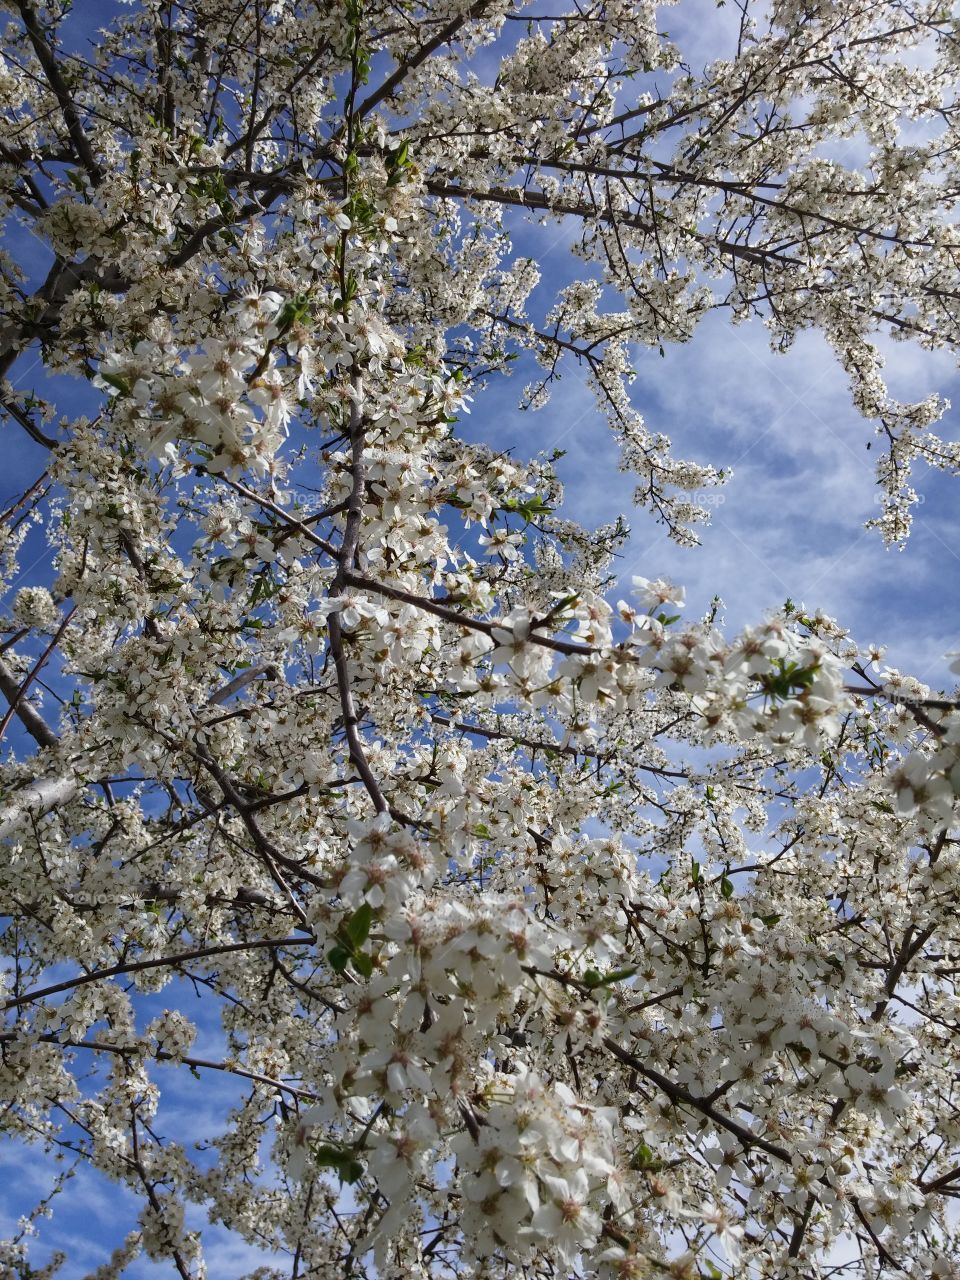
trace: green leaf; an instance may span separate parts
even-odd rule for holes
[[[603,980],[603,985],[610,985],[617,982],[623,981],[635,975],[638,971],[637,966],[632,966],[611,971],[604,975]]]
[[[405,140],[398,148],[387,153],[385,160],[385,165],[388,175],[387,187],[395,186],[401,181],[403,171],[409,167],[409,143]]]
[[[802,667],[796,662],[786,662],[782,659],[776,659],[773,665],[775,670],[759,675],[759,682],[765,694],[774,700],[785,699],[812,686],[816,674],[819,669],[819,664],[815,663],[809,667]]]
[[[373,917],[373,910],[369,903],[365,902],[341,925],[340,932],[355,948],[361,946],[368,937]]]
[[[701,865],[698,861],[693,860],[691,866],[691,877],[693,884],[696,884],[700,881]]]
[[[364,952],[357,952],[351,957],[354,968],[365,978],[371,978],[373,971],[373,961],[371,957]]]
[[[547,515],[553,512],[554,508],[543,500],[540,495],[535,494],[521,498],[509,498],[502,505],[502,510],[521,515],[527,524],[531,524],[536,517]]]
[[[330,950],[327,954],[327,958],[331,966],[336,973],[344,973],[351,958],[350,952],[346,948],[341,945],[337,945]]]
[[[281,332],[285,332],[294,324],[306,319],[310,312],[310,298],[299,295],[286,302],[281,310],[277,319],[277,325]]]
[[[720,886],[721,896],[728,901],[734,894],[734,886],[724,873],[721,879]]]
[[[654,1161],[654,1153],[645,1142],[641,1142],[634,1153],[631,1162],[632,1167],[637,1168],[641,1168],[648,1165]]]
[[[277,582],[269,571],[265,569],[256,576],[255,583],[248,602],[250,606],[254,607],[262,601],[273,597],[280,589],[281,584]]]
[[[363,1165],[357,1160],[352,1148],[345,1149],[327,1144],[321,1144],[313,1149],[314,1157],[318,1165],[336,1170],[342,1182],[351,1183],[356,1182],[363,1174]]]
[[[583,976],[582,982],[591,989],[611,985],[617,982],[625,980],[635,975],[638,971],[637,967],[630,967],[611,971],[603,975],[592,969],[588,969]]]
[[[118,391],[123,395],[128,396],[132,393],[129,385],[126,380],[115,374],[102,371],[98,371],[100,379]]]

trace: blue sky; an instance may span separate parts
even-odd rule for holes
[[[889,550],[862,524],[879,511],[872,470],[881,448],[871,425],[853,410],[844,373],[819,335],[803,333],[786,357],[771,353],[760,321],[733,328],[722,313],[702,322],[689,344],[635,352],[634,403],[652,428],[671,436],[677,455],[733,469],[733,480],[710,497],[714,515],[696,550],[677,548],[645,512],[632,513],[633,478],[617,473],[617,447],[598,418],[582,371],[570,360],[548,408],[534,415],[515,412],[525,377],[522,369],[477,400],[465,430],[521,454],[562,447],[567,454],[557,467],[566,484],[566,513],[588,524],[604,523],[622,512],[635,531],[621,565],[624,587],[633,573],[670,576],[687,587],[689,615],[705,612],[714,593],[721,595],[731,629],[759,620],[788,597],[812,610],[821,607],[851,629],[858,640],[887,644],[889,662],[937,684],[949,680],[941,654],[960,644],[960,621],[950,601],[960,598],[960,552],[954,515],[957,489],[950,479],[920,463],[914,481],[923,498],[907,548]],[[660,18],[693,69],[733,52],[738,13],[701,0],[685,0]],[[955,361],[948,352],[928,353],[908,344],[882,340],[892,394],[916,400],[935,390],[947,399],[960,397]],[[536,256],[544,276],[533,306],[583,267],[568,254],[568,229],[551,225],[520,230],[515,235],[518,251]],[[64,28],[65,43],[80,52],[103,23],[125,8],[117,0],[79,0]],[[45,450],[19,437],[0,474],[0,499],[19,492],[43,470]],[[41,376],[37,390],[71,391],[72,412],[93,408],[97,397],[71,380]],[[26,231],[17,232],[7,244],[41,279],[48,263]],[[40,372],[30,353],[16,366],[17,385],[30,385]],[[956,411],[950,408],[938,430],[949,439],[957,435]],[[27,582],[45,568],[42,544],[32,572],[24,561]],[[858,143],[841,143],[849,162]]]
[[[879,511],[872,471],[880,442],[851,405],[845,376],[821,337],[805,333],[786,357],[771,353],[759,322],[732,329],[720,315],[704,321],[689,345],[666,347],[662,361],[655,351],[638,353],[634,401],[652,428],[668,433],[679,455],[733,469],[732,479],[714,495],[712,524],[701,531],[701,548],[680,549],[642,512],[632,517],[633,535],[621,566],[624,589],[632,573],[670,577],[687,587],[689,615],[704,613],[714,593],[723,597],[728,628],[757,622],[789,597],[811,611],[819,607],[851,629],[858,640],[888,645],[887,661],[927,681],[948,681],[942,653],[956,646],[960,561],[956,532],[957,482],[921,464],[915,483],[924,500],[916,509],[913,533],[904,550],[884,548],[878,533],[862,526]],[[540,415],[551,420],[541,445],[569,451],[558,468],[566,480],[569,511],[589,525],[630,510],[633,478],[616,474],[616,448],[592,417],[592,397],[575,372],[568,375],[554,406]],[[892,343],[887,372],[895,392],[918,399],[933,390],[955,398],[960,389],[951,359]],[[948,438],[956,434],[952,409],[941,427]]]
[[[633,574],[668,576],[687,587],[689,617],[704,614],[714,593],[723,597],[728,630],[759,621],[788,597],[810,610],[820,607],[851,628],[856,639],[888,645],[888,662],[935,685],[950,683],[942,654],[960,646],[956,602],[960,597],[960,542],[957,537],[958,482],[920,467],[915,484],[925,499],[916,512],[913,535],[904,551],[884,549],[878,534],[862,526],[878,510],[872,472],[880,442],[851,406],[845,375],[820,337],[803,334],[787,356],[773,355],[759,322],[732,329],[722,314],[705,320],[687,346],[637,352],[634,402],[652,427],[671,436],[678,454],[734,471],[697,550],[678,549],[645,512],[630,514],[634,479],[617,471],[617,447],[599,418],[582,372],[569,363],[548,407],[534,415],[514,409],[525,380],[523,372],[477,397],[464,430],[522,455],[559,448],[567,452],[557,467],[566,485],[566,513],[592,526],[626,514],[634,531],[619,565],[623,595]],[[81,1169],[57,1202],[52,1223],[41,1225],[40,1261],[57,1245],[71,1249],[62,1280],[78,1280],[96,1267],[134,1224],[138,1200],[94,1173]],[[163,1100],[166,1131],[186,1142],[215,1132],[230,1100],[240,1095],[235,1082],[205,1071],[199,1081],[182,1072]],[[49,1192],[56,1169],[40,1152],[9,1144],[0,1147],[0,1235],[9,1234],[17,1217]],[[914,400],[934,391],[960,402],[956,365],[947,353],[926,354],[907,344],[885,345],[892,393]],[[666,23],[694,67],[729,51],[729,25],[735,16],[683,2]],[[0,500],[20,492],[44,468],[45,452],[7,425]],[[535,253],[544,272],[541,294],[574,269],[563,228],[545,227],[520,237],[525,252]],[[211,1277],[234,1277],[260,1260],[258,1253],[208,1227]],[[78,0],[67,32],[74,47],[120,7],[112,0]],[[56,389],[28,354],[17,367],[14,381],[42,393]],[[23,582],[44,580],[50,556],[40,541],[25,562]],[[23,232],[9,246],[41,276],[47,264]],[[126,1273],[134,1280],[172,1276],[173,1268],[141,1260]],[[205,1025],[198,1053],[216,1054],[218,1033]],[[949,410],[939,430],[949,438],[957,434],[956,410]],[[159,1069],[161,1085],[176,1078],[173,1068]],[[155,1013],[158,1000],[144,1005],[144,1022]],[[74,397],[73,412],[86,407]]]
[[[687,588],[687,617],[704,615],[715,593],[723,598],[728,631],[759,622],[788,598],[811,612],[820,608],[850,629],[857,641],[887,645],[887,663],[938,686],[952,683],[943,654],[960,646],[960,549],[956,521],[958,481],[920,462],[913,481],[921,497],[905,548],[885,548],[877,531],[863,528],[880,510],[873,466],[883,450],[873,425],[853,407],[846,375],[824,339],[815,332],[802,333],[786,355],[771,351],[768,332],[758,319],[735,327],[718,311],[701,322],[688,344],[634,349],[632,401],[651,429],[670,436],[676,456],[733,470],[727,485],[704,496],[712,511],[712,524],[698,529],[701,547],[679,548],[647,512],[632,509],[635,477],[618,472],[618,446],[598,413],[583,369],[568,360],[547,407],[533,414],[515,409],[525,382],[535,376],[527,365],[477,397],[463,428],[471,438],[492,440],[520,456],[563,448],[557,470],[565,484],[565,513],[591,527],[625,515],[633,533],[618,565],[621,595],[628,591],[631,575],[666,576]],[[960,405],[960,386],[955,357],[946,351],[930,352],[879,336],[890,394],[910,402],[934,392]],[[518,252],[537,257],[543,278],[527,310],[531,317],[547,307],[550,291],[583,267],[569,254],[570,231],[552,224],[515,230]],[[958,435],[957,409],[950,407],[936,429],[948,440]]]

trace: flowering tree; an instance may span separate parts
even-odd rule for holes
[[[9,228],[25,223],[49,253],[34,285],[12,254],[0,261],[2,412],[44,471],[0,520],[6,583],[41,520],[56,556],[49,581],[16,589],[4,620],[0,898],[4,963],[0,1127],[9,1136],[81,1159],[143,1198],[139,1224],[95,1275],[118,1276],[143,1252],[186,1279],[206,1273],[192,1205],[276,1259],[257,1276],[960,1276],[951,1200],[960,1195],[958,842],[953,824],[960,718],[953,702],[862,654],[836,622],[792,608],[735,638],[681,619],[682,590],[636,577],[630,602],[606,600],[623,523],[588,532],[563,517],[551,458],[523,460],[462,438],[456,419],[515,363],[535,370],[524,400],[544,404],[561,362],[579,362],[638,482],[637,499],[686,542],[705,513],[695,499],[725,473],[677,459],[630,402],[636,350],[686,339],[711,308],[764,317],[777,347],[817,327],[848,372],[855,402],[882,434],[883,537],[907,536],[912,458],[955,470],[959,450],[932,434],[940,403],[898,404],[884,390],[875,333],[957,346],[957,23],[941,0],[782,0],[755,20],[743,5],[735,55],[699,73],[686,67],[649,2],[141,0],[86,52],[68,53],[59,35],[68,0],[4,0],[0,190]],[[237,1103],[199,1151],[166,1135],[160,1091],[182,1074],[234,1076]],[[581,266],[541,307],[536,262],[515,252],[510,233],[559,222]],[[26,1227],[0,1249],[4,1275],[47,1276],[27,1261]],[[35,382],[31,357],[73,382]]]

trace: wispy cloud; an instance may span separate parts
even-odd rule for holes
[[[561,447],[568,453],[557,467],[566,484],[566,512],[591,526],[625,514],[634,530],[620,566],[625,587],[631,574],[668,575],[687,586],[692,612],[704,612],[715,592],[723,598],[730,628],[756,622],[789,597],[811,610],[820,607],[850,628],[860,641],[887,643],[889,661],[932,683],[950,683],[942,655],[960,640],[960,618],[946,603],[960,594],[960,547],[955,532],[955,482],[923,465],[916,482],[925,500],[917,510],[913,535],[903,551],[884,549],[878,534],[862,526],[880,510],[872,465],[881,447],[870,424],[852,407],[846,376],[823,339],[803,333],[785,357],[770,351],[766,332],[758,323],[732,328],[720,314],[706,319],[687,346],[637,352],[633,402],[652,427],[671,436],[677,454],[734,469],[726,488],[710,495],[714,521],[702,531],[702,547],[691,550],[676,547],[645,512],[631,512],[633,482],[617,471],[617,450],[580,372],[571,365],[547,408],[536,415],[508,415],[498,420],[496,437],[525,454],[541,447]],[[935,390],[948,396],[960,385],[948,356],[885,342],[886,370],[893,394],[911,400]],[[944,423],[945,434],[952,434],[955,414]]]

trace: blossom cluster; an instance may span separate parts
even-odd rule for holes
[[[882,381],[878,325],[928,346],[960,345],[954,313],[957,35],[937,0],[776,4],[763,19],[738,10],[737,54],[695,74],[648,2],[579,3],[549,17],[507,1],[397,6],[388,2],[130,5],[87,60],[64,54],[61,5],[21,2],[4,17],[0,99],[16,130],[0,147],[2,216],[28,222],[54,264],[32,296],[12,260],[0,265],[0,409],[48,459],[41,478],[0,516],[0,573],[8,589],[0,683],[20,731],[0,770],[0,910],[11,922],[0,938],[0,1127],[6,1139],[67,1153],[139,1196],[140,1212],[95,1275],[117,1278],[143,1254],[190,1280],[206,1275],[201,1216],[271,1257],[255,1274],[410,1277],[799,1277],[957,1276],[960,1151],[953,1044],[958,1023],[960,716],[957,695],[888,668],[829,616],[789,603],[735,635],[685,616],[686,594],[649,564],[618,585],[628,530],[621,518],[591,530],[566,517],[555,456],[504,447],[498,386],[517,367],[522,405],[547,413],[558,380],[577,366],[646,508],[688,546],[730,471],[680,458],[637,408],[634,365],[717,309],[764,317],[778,349],[818,328],[846,369],[855,406],[879,427],[882,536],[900,542],[909,530],[912,462],[957,470],[958,448],[935,437],[941,401],[895,402]],[[210,1131],[177,1131],[176,1078],[218,1079],[231,1098]],[[99,403],[89,416],[19,389],[27,348]],[[577,280],[557,283],[524,252],[530,221],[550,222],[574,254]],[[0,1271],[54,1275],[28,1246],[47,1202],[0,1244]],[[41,529],[51,555],[25,563]]]

